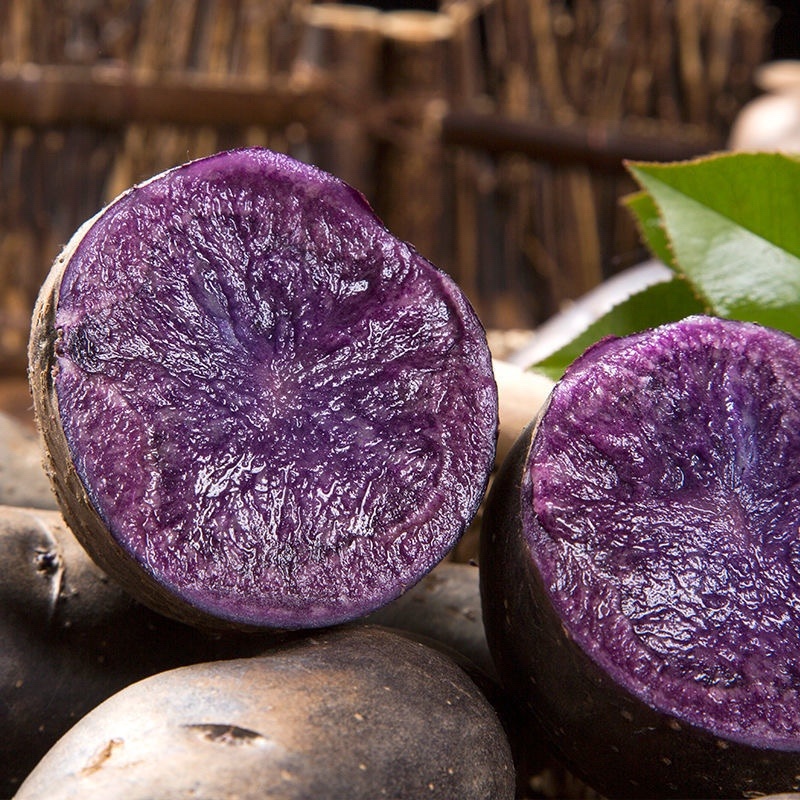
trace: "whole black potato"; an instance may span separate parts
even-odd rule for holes
[[[174,800],[195,797],[205,800],[306,799],[393,800],[510,800],[514,795],[514,775],[508,743],[494,711],[465,673],[440,652],[379,627],[353,626],[302,638],[253,658],[194,665],[162,673],[130,686],[92,711],[52,748],[21,787],[15,800],[66,800],[70,798],[114,800]]]
[[[392,602],[365,618],[366,622],[406,631],[444,645],[470,661],[488,677],[496,680],[496,673],[486,640],[482,619],[478,569],[475,565],[450,561],[445,561],[436,567],[416,585]]]
[[[3,723],[0,741],[0,797],[10,797],[26,774],[63,733],[88,711],[115,692],[144,677],[177,666],[210,659],[250,654],[264,648],[266,636],[206,635],[189,626],[172,621],[139,604],[112,581],[93,563],[55,511],[0,506],[0,719]]]

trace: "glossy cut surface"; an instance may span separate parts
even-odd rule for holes
[[[718,734],[761,746],[800,750],[800,377],[800,343],[788,335],[754,325],[704,317],[694,317],[634,336],[602,341],[578,360],[555,390],[534,441],[523,483],[523,512],[528,544],[556,610],[580,646],[616,679],[649,704]]]
[[[58,333],[56,391],[65,434],[76,467],[94,505],[117,541],[157,580],[189,602],[216,615],[248,623],[290,627],[328,624],[357,616],[388,601],[417,580],[448,552],[478,507],[493,459],[496,430],[496,394],[484,332],[454,282],[387,231],[358,193],[331,176],[270,151],[255,149],[220,154],[173,170],[123,195],[88,229],[63,273],[55,320]]]

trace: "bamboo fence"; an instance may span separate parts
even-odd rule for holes
[[[618,200],[631,187],[621,167],[623,157],[677,158],[720,147],[736,112],[752,93],[752,72],[765,59],[773,20],[765,4],[756,0],[442,0],[436,12],[381,11],[365,6],[295,0],[198,0],[6,0],[0,4],[0,374],[23,371],[30,310],[53,257],[79,224],[128,186],[174,164],[224,148],[252,144],[265,145],[327,168],[363,191],[390,228],[452,274],[461,283],[487,325],[500,328],[531,327],[605,277],[642,256],[634,228]]]
[[[502,213],[483,216],[477,226],[468,218],[458,225],[457,259],[480,248],[479,241],[494,241],[494,269],[487,269],[485,259],[470,276],[471,291],[491,304],[485,318],[523,325],[541,320],[612,273],[639,260],[643,255],[635,228],[618,199],[634,187],[620,168],[623,158],[673,160],[720,148],[737,110],[752,95],[752,71],[766,55],[773,20],[767,6],[748,0],[508,0],[476,3],[474,21],[485,44],[483,71],[487,81],[488,109],[484,114],[454,114],[446,121],[445,142],[471,145],[485,156],[473,157],[467,170],[479,175],[489,197],[483,202]]]

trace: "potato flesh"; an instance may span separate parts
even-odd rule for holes
[[[496,395],[485,336],[472,310],[450,279],[388,233],[357,193],[327,175],[267,152],[252,149],[192,163],[134,190],[111,206],[84,236],[62,276],[55,322],[59,335],[56,384],[61,420],[74,463],[92,503],[116,539],[155,579],[209,613],[249,624],[289,627],[329,624],[357,616],[387,602],[425,574],[451,548],[478,506],[493,459],[496,428]]]
[[[798,474],[800,470],[800,344],[789,336],[755,326],[699,317],[627,339],[603,342],[579,360],[556,390],[536,436],[523,485],[528,542],[557,611],[576,640],[611,675],[653,706],[723,735],[764,746],[796,748],[800,727],[800,644],[796,635],[800,621]]]

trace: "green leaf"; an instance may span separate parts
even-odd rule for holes
[[[676,276],[668,280],[653,284],[627,298],[593,323],[582,333],[560,349],[530,366],[530,369],[541,373],[554,380],[558,380],[569,365],[590,345],[608,335],[622,336],[705,311],[704,306],[694,293],[690,285],[680,277]]]
[[[800,205],[800,160],[778,153],[729,153],[676,164],[629,164],[629,169],[656,204],[668,241],[668,249],[674,257],[670,264],[687,281],[713,314],[770,325],[800,336],[800,225],[797,218]],[[652,208],[644,212],[648,225],[652,225]],[[656,242],[658,248],[663,254],[663,244]]]
[[[673,164],[629,163],[628,168],[644,190],[623,200],[638,222],[641,236],[656,257],[671,268],[674,279],[651,286],[624,301],[559,350],[531,367],[557,379],[571,362],[592,343],[608,334],[623,335],[699,312],[757,322],[800,335],[800,158],[774,153],[725,153]]]
[[[667,235],[662,222],[658,207],[652,197],[645,190],[623,197],[623,202],[636,219],[639,232],[643,240],[655,257],[677,272],[677,267],[674,260]]]

